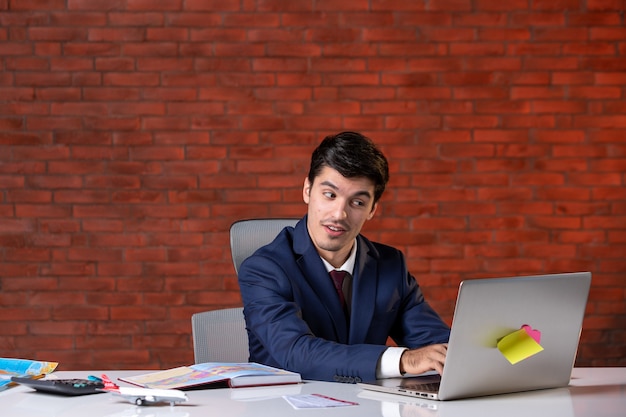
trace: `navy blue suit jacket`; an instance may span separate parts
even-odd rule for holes
[[[293,228],[288,226],[269,244],[259,249],[242,263],[238,275],[249,339],[250,361],[299,372],[304,379],[351,382],[376,379],[376,366],[389,336],[400,346],[415,348],[449,341],[449,328],[425,300],[415,278],[408,272],[402,252],[391,247],[371,242],[360,234],[353,276],[353,286],[350,323],[347,322],[334,287],[321,259],[308,234],[305,217]]]

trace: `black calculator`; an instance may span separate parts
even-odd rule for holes
[[[87,379],[34,379],[27,377],[17,377],[13,376],[11,381],[28,386],[38,391],[69,396],[74,396],[101,393],[104,386],[103,382]]]

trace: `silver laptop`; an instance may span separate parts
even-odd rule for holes
[[[443,374],[384,379],[359,383],[360,388],[437,400],[447,400],[568,386],[577,351],[591,280],[591,273],[587,272],[570,273],[502,278],[465,280],[460,285],[456,304]],[[543,350],[513,365],[497,347],[498,340],[520,329],[524,324],[542,332],[539,343]]]

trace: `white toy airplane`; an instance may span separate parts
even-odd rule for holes
[[[173,406],[177,403],[189,401],[187,395],[182,391],[174,389],[157,389],[134,387],[121,387],[110,380],[104,373],[101,377],[104,384],[103,391],[112,393],[112,394],[121,396],[130,402],[140,406],[145,405],[166,402]]]

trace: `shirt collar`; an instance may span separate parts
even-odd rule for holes
[[[339,268],[335,268],[328,262],[325,259],[321,258],[326,268],[327,272],[329,272],[335,269],[345,271],[354,276],[353,272],[356,258],[357,246],[357,240],[355,239],[353,247],[350,254],[348,258],[343,265]]]

